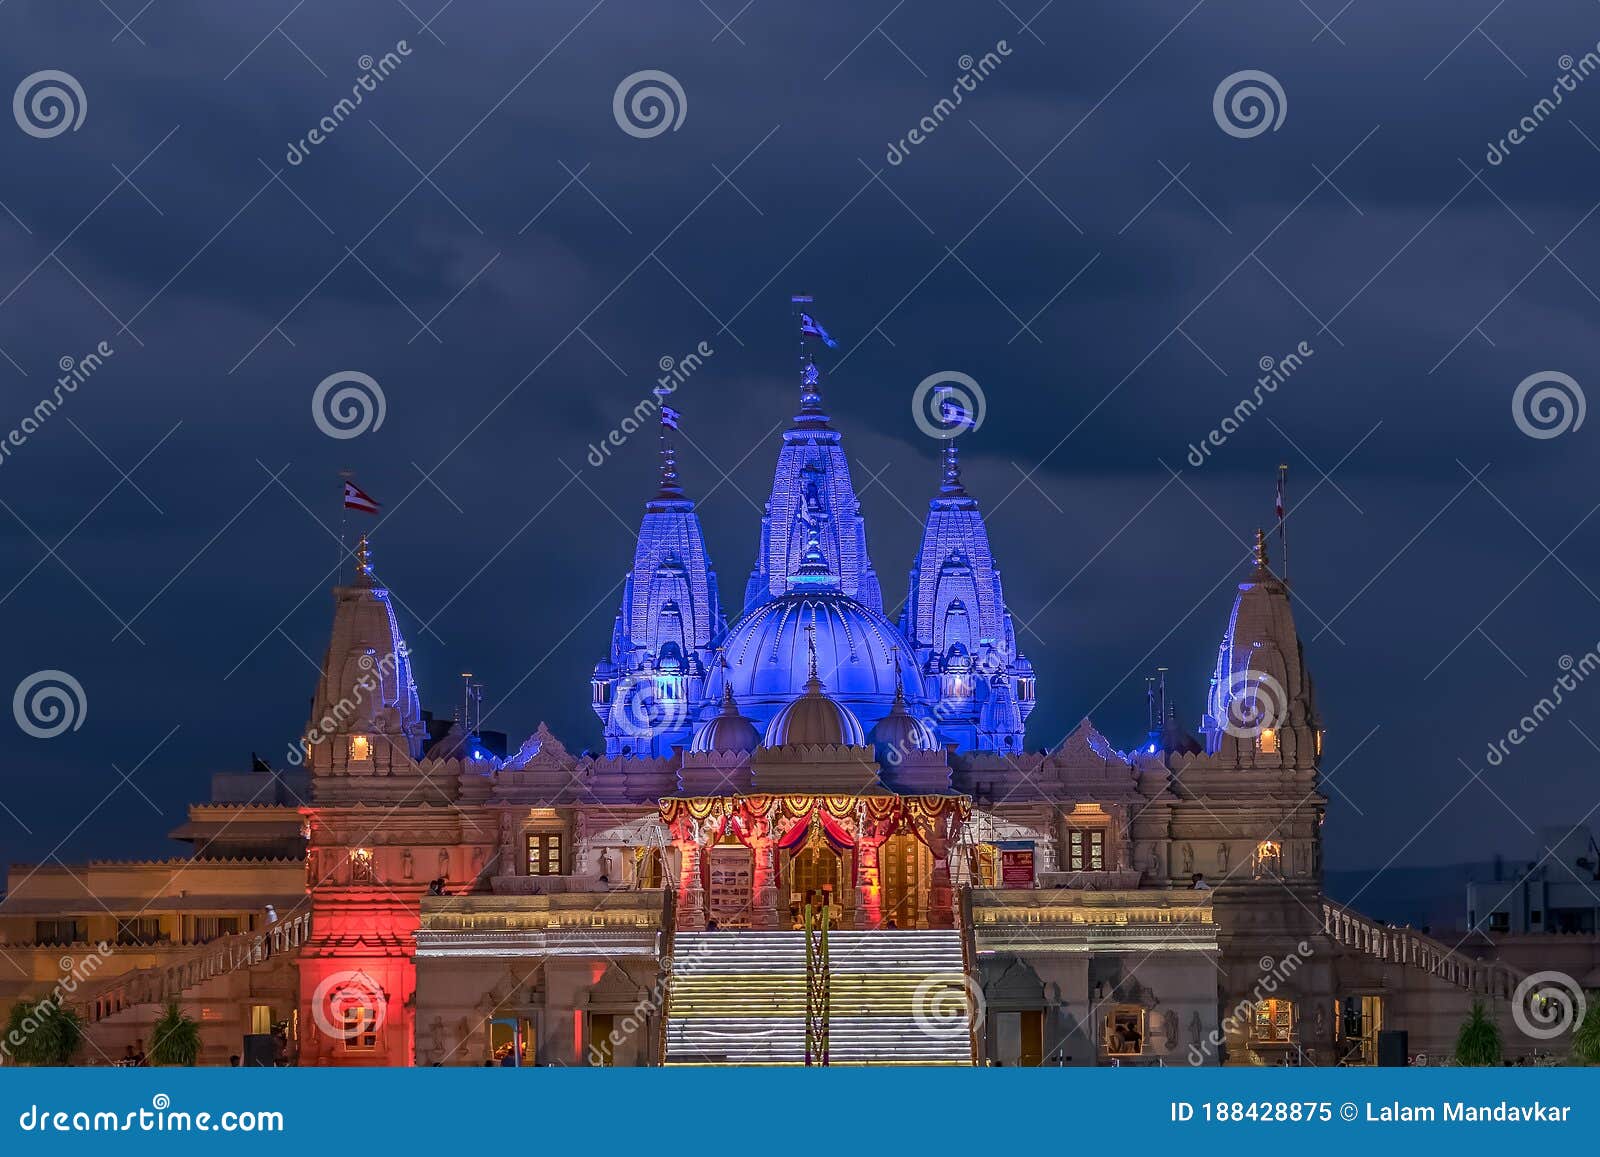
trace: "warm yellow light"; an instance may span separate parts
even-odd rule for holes
[[[1259,735],[1259,750],[1265,754],[1276,754],[1279,749],[1278,738],[1275,728],[1264,728]]]
[[[364,735],[350,736],[350,759],[357,761],[365,761],[371,758],[370,738]]]

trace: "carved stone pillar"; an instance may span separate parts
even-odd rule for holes
[[[946,929],[955,927],[954,895],[949,860],[951,849],[948,817],[940,815],[932,825],[928,842],[932,860],[928,914],[929,928]]]
[[[759,930],[777,930],[780,926],[777,908],[778,900],[776,881],[776,843],[769,832],[753,840],[751,846],[753,862],[751,928]]]
[[[856,909],[859,926],[868,929],[880,928],[883,921],[882,901],[883,897],[880,851],[885,837],[873,831],[863,833],[857,844],[856,853],[858,857],[856,895]]]
[[[677,929],[685,931],[704,931],[706,927],[706,911],[701,869],[703,850],[695,835],[677,841],[681,859],[677,912]]]

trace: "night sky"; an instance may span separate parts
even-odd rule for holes
[[[648,395],[662,359],[715,350],[673,402],[684,415],[683,481],[700,506],[725,603],[739,607],[779,438],[796,402],[789,295],[807,291],[839,346],[822,359],[826,397],[851,458],[886,599],[898,610],[943,443],[918,431],[910,398],[929,373],[961,371],[982,387],[986,419],[962,440],[968,488],[982,501],[1021,642],[1039,672],[1029,746],[1054,745],[1086,714],[1121,748],[1142,736],[1145,674],[1165,664],[1184,723],[1196,728],[1222,628],[1257,525],[1271,525],[1276,466],[1289,464],[1290,581],[1327,731],[1327,865],[1377,868],[1530,853],[1539,826],[1584,819],[1600,804],[1600,679],[1580,686],[1496,767],[1485,754],[1600,638],[1600,502],[1593,469],[1600,419],[1525,434],[1512,397],[1531,374],[1569,374],[1578,398],[1595,384],[1600,281],[1600,76],[1574,80],[1600,36],[1593,0],[1451,3],[998,0],[784,4],[772,0],[304,1],[12,0],[0,6],[0,96],[44,69],[69,73],[84,95],[78,127],[0,122],[0,441],[54,392],[60,364],[107,345],[112,355],[0,459],[0,692],[57,669],[84,688],[82,726],[45,740],[0,727],[0,855],[10,862],[171,854],[165,835],[218,770],[246,770],[252,749],[277,763],[303,727],[331,617],[342,467],[384,505],[373,534],[376,570],[395,595],[425,705],[448,715],[466,668],[485,684],[485,726],[523,737],[545,719],[574,751],[600,743],[587,679],[606,646],[656,456],[649,430],[594,467],[588,453]],[[335,440],[313,421],[312,391],[340,370],[371,375],[386,400],[382,427]],[[676,129],[623,131],[612,104],[623,78],[647,69],[671,74],[684,95]],[[1283,92],[1281,124],[1223,131],[1212,102],[1225,77],[1266,72]],[[1189,455],[1255,386],[1260,362],[1314,351],[1198,468]],[[999,63],[896,164],[888,155],[986,52]],[[387,52],[400,62],[322,142],[288,155]],[[1531,117],[1533,128],[1489,163],[1489,147]]]

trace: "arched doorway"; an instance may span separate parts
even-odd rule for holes
[[[841,871],[841,856],[823,841],[814,841],[791,854],[789,875],[791,899],[804,904],[807,898],[820,891],[826,894],[833,903],[839,903],[839,887]]]

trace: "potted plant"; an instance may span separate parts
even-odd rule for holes
[[[199,1023],[184,1014],[176,1000],[168,1002],[162,1014],[153,1027],[151,1043],[148,1050],[148,1062],[153,1065],[180,1066],[193,1067],[197,1062],[201,1045]]]
[[[1476,1067],[1495,1066],[1501,1063],[1501,1040],[1499,1030],[1488,1014],[1482,1001],[1474,1001],[1468,1018],[1462,1025],[1456,1045],[1455,1058],[1458,1065]]]
[[[11,1007],[6,1032],[7,1041],[13,1041],[12,1055],[19,1064],[34,1066],[66,1066],[80,1047],[83,1035],[81,1019],[73,1009],[57,1005],[50,998],[35,1002],[21,1001]]]

